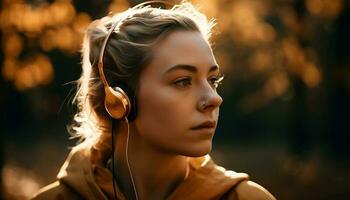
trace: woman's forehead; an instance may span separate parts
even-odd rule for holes
[[[166,38],[161,41],[154,47],[153,51],[153,56],[152,60],[150,64],[150,68],[158,68],[156,70],[161,73],[165,73],[167,71],[172,67],[178,65],[183,65],[194,66],[198,68],[203,67],[210,68],[217,65],[216,61],[213,55],[212,49],[208,43],[199,32],[191,31],[176,31],[169,34]]]

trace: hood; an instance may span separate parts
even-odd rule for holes
[[[68,186],[85,199],[90,200],[103,199],[107,199],[105,195],[100,188],[95,179],[93,171],[96,166],[90,162],[89,158],[91,154],[87,149],[74,148],[69,154],[65,162],[61,168],[57,176],[58,180]]]
[[[105,160],[106,156],[102,155],[100,151],[93,147],[89,149],[77,148],[72,150],[60,171],[57,178],[62,182],[70,187],[85,199],[114,199],[112,179],[112,175],[108,169],[101,164],[104,162],[99,162],[96,160]],[[237,173],[233,171],[227,170],[215,164],[209,155],[190,159],[190,171],[188,176],[176,189],[168,198],[168,200],[183,199],[216,199],[222,196],[242,181],[248,180],[248,175],[244,173]],[[118,199],[126,199],[117,186],[117,195]]]

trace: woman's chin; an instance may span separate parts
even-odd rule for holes
[[[186,151],[186,156],[193,157],[199,157],[204,156],[210,153],[212,149],[212,143],[211,141],[209,142],[209,141],[202,144],[195,145],[191,147],[187,153]]]

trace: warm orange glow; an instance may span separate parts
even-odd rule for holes
[[[60,1],[56,1],[51,4],[45,4],[37,7],[33,7],[29,5],[22,2],[18,3],[10,3],[2,12],[2,17],[1,24],[5,27],[12,26],[16,27],[21,31],[31,34],[38,34],[42,32],[46,28],[51,26],[55,26],[70,23],[74,18],[75,14],[75,10],[73,6],[69,1],[62,0]]]
[[[5,80],[6,80],[10,81],[14,79],[14,76],[16,72],[16,67],[17,65],[16,60],[12,59],[6,59],[4,62],[2,69],[2,74]]]
[[[35,79],[39,84],[44,85],[49,84],[52,80],[54,76],[54,70],[50,60],[48,57],[41,55],[40,55],[36,58],[35,73]]]
[[[226,69],[228,70],[232,70],[232,65],[230,61],[230,56],[226,53],[228,52],[222,51],[216,51],[215,54],[216,59],[219,65],[222,70],[226,71]]]
[[[233,25],[232,28],[234,29],[234,33],[233,37],[236,38],[240,38],[241,41],[245,43],[249,43],[249,41],[254,40],[255,40],[255,30],[257,26],[258,22],[257,16],[252,7],[252,4],[241,2],[242,3],[237,3],[233,5],[232,12],[232,21]]]
[[[116,13],[121,12],[128,9],[129,8],[129,4],[127,0],[112,0],[114,1],[110,4],[109,9],[109,11],[112,13]]]
[[[2,10],[1,15],[1,23],[4,28],[7,27],[13,26],[24,32],[28,34],[39,34],[46,28],[51,26],[53,27],[61,25],[68,24],[72,22],[75,16],[75,9],[69,0],[65,0],[56,1],[51,4],[45,4],[35,7],[29,5],[22,2],[16,3],[9,3],[6,8]]]
[[[18,56],[22,50],[23,48],[23,43],[22,38],[17,34],[13,33],[11,34],[7,34],[4,36],[3,47],[4,54],[8,57],[13,58]]]
[[[313,88],[320,84],[322,78],[321,73],[317,67],[311,64],[308,64],[303,72],[302,77],[303,80],[308,87]]]
[[[2,172],[5,194],[10,197],[16,199],[29,199],[33,194],[39,190],[40,186],[37,176],[32,172],[28,170],[11,165],[5,165]]]
[[[199,7],[201,12],[202,12],[209,18],[217,17],[219,10],[219,2],[216,0],[192,0],[191,2]]]
[[[266,81],[266,82],[264,86],[264,93],[266,98],[271,99],[281,96],[282,94],[286,92],[289,86],[289,82],[288,78],[286,74],[281,72],[279,72],[274,74]]]
[[[260,49],[256,51],[249,60],[250,66],[254,71],[259,72],[264,72],[272,68],[273,56],[271,51],[267,49]]]
[[[40,13],[35,11],[32,9],[27,5],[23,8],[23,12],[24,11],[22,14],[19,27],[21,27],[23,31],[25,31],[29,33],[39,33],[43,31],[44,25]]]
[[[37,55],[36,57],[26,60],[21,63],[17,63],[15,66],[13,61],[6,64],[5,70],[3,72],[10,78],[7,80],[13,80],[15,87],[19,90],[23,90],[30,89],[37,86],[41,85],[45,85],[51,82],[53,78],[54,74],[53,68],[49,58],[43,55]]]
[[[242,44],[250,46],[254,46],[260,43],[265,43],[270,42],[275,39],[276,35],[274,28],[270,25],[262,20],[262,19],[266,14],[269,8],[268,4],[265,4],[259,1],[237,1],[232,4],[231,15],[231,25],[226,27],[232,30],[224,30],[232,33],[232,39]]]
[[[306,6],[309,12],[312,14],[317,16],[330,18],[334,18],[338,16],[343,7],[343,1],[341,0],[306,0]]]
[[[35,84],[34,79],[31,73],[30,68],[26,67],[18,70],[17,71],[14,81],[15,86],[18,90],[22,91],[23,90],[32,88],[34,85]]]
[[[285,39],[282,44],[282,48],[285,54],[285,57],[288,63],[287,67],[288,67],[289,72],[294,75],[299,76],[307,86],[311,88],[315,87],[320,84],[320,83],[322,79],[321,73],[318,69],[311,61],[307,59],[305,53],[306,55],[305,50],[301,48],[295,40],[291,39]]]
[[[53,49],[55,46],[54,47],[54,42],[53,37],[55,32],[53,30],[49,30],[47,31],[46,31],[40,39],[40,44],[41,48],[45,50],[45,51],[49,51]]]
[[[260,41],[264,43],[272,42],[275,38],[276,34],[274,28],[270,25],[266,23],[262,23],[261,25],[257,27],[256,33],[256,37],[258,41]]]
[[[74,52],[77,48],[78,50],[80,43],[79,43],[81,36],[82,38],[82,33],[77,33],[73,31],[70,27],[64,26],[66,27],[61,27],[57,29],[52,29],[47,31],[40,39],[40,44],[43,49],[47,51],[51,50],[55,48],[58,48],[63,51],[68,52]],[[79,37],[78,40],[77,42],[77,37]]]
[[[299,25],[296,14],[292,8],[290,7],[282,7],[278,12],[279,16],[281,19],[281,20],[286,27],[286,29],[294,32],[298,32],[299,30]]]
[[[295,75],[300,74],[301,68],[301,63],[303,62],[304,58],[304,57],[302,54],[302,52],[297,43],[295,40],[296,39],[289,38],[282,41],[282,48],[285,55],[286,60],[288,61],[289,65],[287,65],[288,69],[291,73]]]
[[[322,11],[323,7],[323,0],[306,0],[306,6],[310,13],[314,14],[315,15],[320,15]]]
[[[87,13],[81,12],[82,13],[78,13],[75,19],[74,18],[73,27],[74,31],[77,33],[83,34],[88,25],[92,22],[91,18]],[[82,38],[82,35],[81,36]]]
[[[51,14],[52,19],[54,24],[59,25],[71,23],[75,16],[75,9],[69,0],[58,0],[60,1],[56,1],[49,6],[49,10]]]
[[[209,18],[218,18],[218,29],[226,38],[219,35],[215,40],[220,40],[233,43],[250,49],[252,53],[238,59],[244,59],[248,62],[240,60],[233,60],[232,56],[236,53],[224,51],[216,52],[217,58],[222,67],[230,66],[228,70],[232,70],[232,66],[242,66],[249,65],[247,69],[236,67],[240,72],[246,74],[240,78],[247,80],[262,75],[276,78],[267,80],[266,85],[260,88],[260,95],[267,95],[277,97],[284,91],[288,84],[280,78],[276,77],[270,73],[275,73],[277,68],[285,68],[290,75],[297,76],[310,88],[319,85],[322,80],[322,75],[317,66],[306,55],[306,50],[300,47],[297,36],[292,34],[286,38],[279,36],[275,28],[270,24],[266,22],[265,17],[272,13],[274,6],[270,1],[242,0],[230,1],[223,4],[216,0],[192,0],[194,4],[199,6],[201,11],[205,13]],[[27,89],[41,85],[48,84],[53,77],[53,68],[48,56],[41,61],[36,58],[30,58],[26,60],[17,60],[24,47],[24,37],[38,41],[41,49],[48,52],[57,49],[68,54],[77,53],[80,48],[84,31],[92,20],[88,13],[76,11],[71,0],[57,0],[50,3],[44,3],[33,6],[22,0],[11,1],[7,0],[3,2],[3,8],[0,14],[0,26],[4,34],[3,47],[5,56],[3,65],[2,73],[6,80],[13,80],[18,89]],[[343,6],[343,0],[306,0],[305,4],[310,13],[317,16],[334,17],[338,15]],[[299,34],[302,30],[301,25],[293,8],[286,4],[276,13],[287,31]],[[127,0],[113,0],[109,6],[109,11],[114,13],[128,9],[129,4]]]
[[[290,82],[286,73],[284,72],[276,72],[269,77],[265,83],[263,87],[252,93],[247,96],[243,97],[239,105],[239,107],[243,112],[247,113],[261,108],[272,101],[272,100],[278,98],[276,97],[280,97],[287,92],[290,84]]]
[[[33,6],[22,0],[16,1],[3,1],[3,8],[0,13],[0,26],[4,35],[3,44],[4,53],[5,57],[2,69],[2,74],[6,80],[13,81],[18,90],[23,90],[50,83],[53,78],[53,68],[50,59],[43,55],[28,57],[24,60],[17,60],[24,47],[23,40],[25,38],[29,40],[38,41],[43,51],[50,51],[56,48],[70,54],[77,53],[80,48],[84,31],[87,26],[91,21],[90,16],[86,13],[76,13],[75,9],[70,0],[57,0],[52,3],[44,3]]]
[[[75,38],[75,33],[68,27],[62,27],[58,29],[57,29],[54,34],[52,39],[53,39],[55,45],[62,50],[67,51],[69,51],[73,49],[76,49]]]

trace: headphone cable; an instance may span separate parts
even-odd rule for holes
[[[115,121],[113,118],[112,123],[112,174],[113,178],[112,181],[113,185],[113,189],[115,200],[117,200],[116,190],[115,183],[116,179],[115,181],[115,163],[114,159],[115,160],[114,156],[115,148],[114,134],[115,125]]]
[[[132,183],[135,196],[136,200],[138,200],[138,196],[136,188],[133,177],[129,162],[128,154],[129,138],[130,135],[129,130],[129,123],[127,117],[124,118],[124,119],[127,124],[127,134],[126,149],[125,153],[127,165],[129,173]]]
[[[127,134],[126,149],[125,153],[127,165],[129,173],[132,183],[135,196],[136,200],[138,200],[138,196],[132,173],[130,166],[128,155],[128,151],[129,137],[130,136],[129,129],[129,123],[127,118],[125,116],[125,121],[127,124]],[[113,184],[113,190],[115,199],[117,200],[116,188],[115,183],[115,160],[114,156],[115,148],[114,134],[115,130],[115,122],[113,119],[112,124],[112,166]]]

